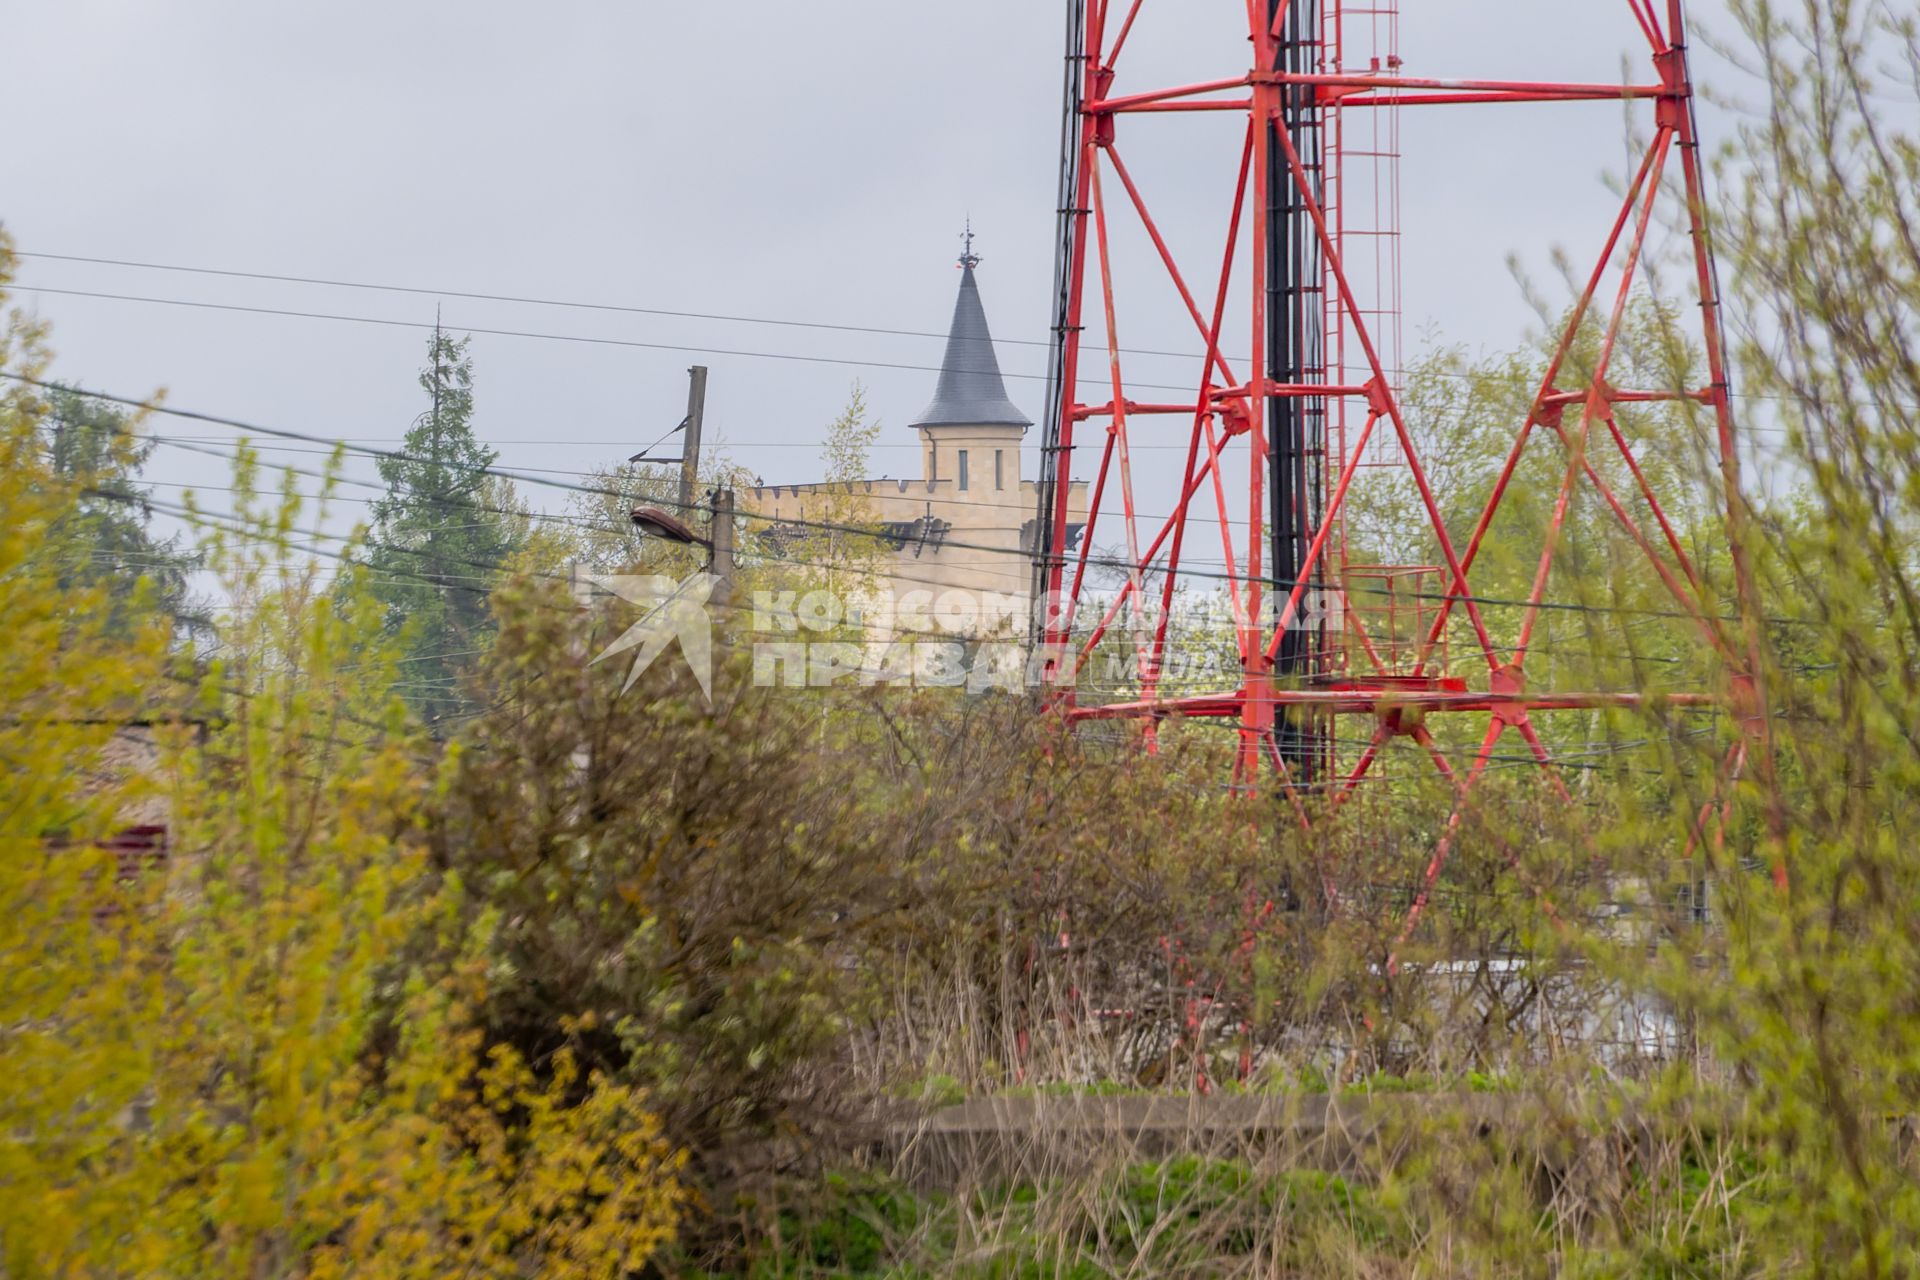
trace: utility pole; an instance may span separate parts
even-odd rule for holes
[[[730,600],[734,581],[735,513],[735,493],[730,487],[716,489],[712,495],[712,520],[710,530],[710,554],[709,573],[717,580],[710,598],[716,606],[724,607]]]
[[[708,373],[706,366],[695,366],[690,369],[690,388],[682,466],[678,518],[685,520],[690,518],[694,505],[699,469],[702,432]]]

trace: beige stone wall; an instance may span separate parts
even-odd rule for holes
[[[1003,426],[943,426],[922,429],[921,474],[919,478],[889,478],[855,482],[852,495],[865,508],[863,520],[896,525],[929,520],[948,526],[913,538],[889,558],[884,592],[896,603],[931,613],[944,595],[949,619],[964,605],[949,593],[969,594],[991,613],[990,597],[1025,599],[1031,589],[1031,557],[1022,537],[1036,515],[1037,485],[1022,477],[1022,428]],[[821,519],[822,508],[845,506],[845,485],[779,485],[743,489],[736,498],[743,509],[777,521]],[[1086,522],[1087,484],[1075,482],[1070,495],[1070,521],[1078,526]],[[994,630],[977,612],[962,634],[980,635]],[[755,520],[743,532],[749,541],[757,534]]]

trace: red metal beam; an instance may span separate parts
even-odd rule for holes
[[[1184,472],[1189,486],[1193,482],[1199,447],[1203,436],[1208,440],[1209,458],[1208,469],[1213,473],[1218,516],[1223,538],[1224,562],[1230,575],[1235,561],[1227,522],[1224,492],[1217,465],[1218,449],[1211,426],[1214,398],[1209,389],[1212,361],[1203,367]],[[1207,336],[1208,350],[1219,350],[1252,165],[1255,134],[1250,124],[1243,147],[1212,321]],[[1161,609],[1154,641],[1153,662],[1154,679],[1141,690],[1149,701],[1158,696],[1158,683],[1184,544],[1186,525],[1183,502],[1171,545],[1162,594]]]
[[[1055,700],[1070,721],[1135,720],[1149,741],[1158,722],[1177,715],[1236,722],[1235,788],[1282,787],[1304,824],[1309,801],[1335,808],[1375,771],[1393,737],[1411,737],[1455,790],[1456,802],[1400,936],[1410,938],[1455,845],[1463,814],[1502,736],[1511,727],[1563,797],[1569,794],[1534,717],[1559,710],[1644,712],[1729,705],[1728,694],[1529,690],[1524,677],[1551,572],[1570,519],[1571,490],[1584,475],[1727,667],[1755,772],[1767,789],[1766,704],[1759,684],[1757,592],[1741,537],[1740,476],[1704,203],[1679,0],[1667,0],[1664,26],[1657,0],[1626,0],[1636,28],[1652,49],[1658,83],[1610,85],[1542,80],[1455,80],[1401,76],[1393,56],[1350,72],[1344,37],[1323,44],[1317,69],[1276,71],[1289,5],[1246,0],[1254,72],[1116,96],[1113,70],[1143,10],[1142,0],[1090,0],[1078,133],[1079,194],[1068,214],[1077,251],[1066,267],[1064,386],[1077,387],[1087,269],[1098,251],[1108,330],[1109,402],[1087,407],[1065,393],[1052,429],[1062,480],[1051,515],[1054,547],[1064,547],[1076,422],[1106,418],[1108,438],[1070,601],[1048,627],[1049,653],[1065,652],[1085,579],[1093,530],[1116,461],[1128,536],[1127,583],[1069,665],[1081,669],[1124,607],[1140,608],[1148,572],[1161,572],[1159,615],[1141,665],[1140,696],[1106,706],[1074,706],[1071,689]],[[1653,101],[1655,137],[1621,203],[1600,258],[1556,344],[1536,396],[1462,550],[1456,548],[1375,338],[1378,314],[1393,314],[1391,301],[1360,303],[1362,253],[1349,254],[1347,215],[1356,198],[1343,177],[1344,111],[1444,105],[1542,104],[1563,101]],[[1318,496],[1327,499],[1319,527],[1309,530],[1300,581],[1277,584],[1274,643],[1304,607],[1308,579],[1344,574],[1349,558],[1346,506],[1383,419],[1391,424],[1422,508],[1420,536],[1436,542],[1446,565],[1432,567],[1440,604],[1414,613],[1411,639],[1376,648],[1359,614],[1360,645],[1377,674],[1331,683],[1329,672],[1359,665],[1353,650],[1288,689],[1274,689],[1261,605],[1273,585],[1265,581],[1267,409],[1278,399],[1322,399],[1339,414]],[[1119,118],[1128,114],[1241,111],[1249,114],[1212,316],[1204,316],[1135,177],[1115,146]],[[1671,152],[1677,145],[1685,180],[1709,376],[1706,389],[1621,390],[1605,381]],[[1617,417],[1618,404],[1700,403],[1714,412],[1745,654],[1708,601],[1686,543]],[[1129,398],[1116,333],[1126,320],[1108,256],[1111,207],[1100,191],[1099,155],[1105,152],[1205,348],[1192,402]],[[1238,688],[1172,699],[1161,693],[1172,601],[1184,571],[1187,525],[1201,486],[1212,487],[1242,668]],[[1470,582],[1523,453],[1540,426],[1566,446],[1564,474],[1539,559],[1515,645],[1496,644]],[[1327,321],[1326,384],[1270,381],[1265,345],[1268,194],[1290,179],[1326,267],[1320,278]],[[1131,493],[1130,432],[1134,418],[1191,415],[1179,502],[1143,550]],[[1324,717],[1370,716],[1374,723],[1357,758],[1340,748],[1327,791],[1299,787],[1273,733],[1276,713],[1289,708]],[[1485,690],[1456,681],[1390,679],[1408,650],[1414,673],[1433,672],[1459,605],[1490,670]],[[1557,385],[1624,243],[1624,275],[1602,337],[1599,369],[1577,390]],[[1261,141],[1285,94],[1306,88],[1325,118],[1311,162],[1285,127],[1271,155]],[[1455,769],[1420,719],[1427,712],[1488,717],[1474,767]],[[1588,452],[1599,419],[1653,519],[1633,513]],[[1237,254],[1252,259],[1249,346],[1225,340]],[[1246,488],[1229,499],[1225,450],[1246,436]],[[1361,151],[1363,165],[1393,164],[1395,140]],[[1349,440],[1351,398],[1368,395],[1367,423]],[[1345,372],[1350,344],[1372,375],[1358,387]],[[1339,0],[1325,0],[1322,29],[1340,30]],[[1064,553],[1049,565],[1048,584],[1058,592],[1066,575]],[[1234,552],[1241,510],[1250,541],[1244,565]],[[1244,384],[1233,376],[1230,348],[1249,364]],[[1567,405],[1580,405],[1580,422],[1563,421]],[[1102,55],[1112,20],[1119,35]]]
[[[1534,712],[1611,710],[1638,711],[1657,708],[1712,709],[1720,704],[1715,696],[1701,693],[1653,694],[1634,692],[1573,692],[1517,697],[1475,692],[1337,689],[1273,689],[1266,695],[1272,705],[1310,708],[1354,715],[1384,715],[1397,711],[1484,713],[1499,711]],[[1150,717],[1221,718],[1241,715],[1242,694],[1232,692],[1074,707],[1067,715],[1078,722]]]
[[[1090,117],[1152,109],[1168,110],[1164,104],[1250,86],[1300,85],[1335,91],[1388,90],[1395,95],[1392,106],[1466,102],[1628,101],[1657,99],[1666,92],[1664,85],[1613,85],[1585,83],[1416,78],[1385,75],[1322,75],[1271,71],[1090,101],[1082,108]],[[1252,99],[1184,103],[1187,110],[1246,109]],[[1345,93],[1322,94],[1324,101],[1353,102]],[[1360,99],[1363,105],[1379,105],[1383,100]]]
[[[1660,191],[1660,180],[1672,141],[1672,132],[1662,128],[1655,137],[1653,162],[1642,208],[1629,244],[1616,299],[1603,336],[1576,438],[1569,447],[1569,458],[1527,602],[1512,663],[1515,668],[1523,667],[1540,611],[1549,576],[1561,539],[1574,484],[1586,468],[1588,442],[1594,417],[1605,408],[1604,387],[1637,274],[1640,258]]]
[[[1650,146],[1621,204],[1598,261],[1572,311],[1550,358],[1532,407],[1520,427],[1469,539],[1462,562],[1469,572],[1476,561],[1524,453],[1534,427],[1547,417],[1548,397],[1557,395],[1556,384],[1618,245],[1627,228],[1655,162],[1657,148]],[[1451,619],[1453,600],[1444,600],[1415,659],[1416,669],[1425,664]]]

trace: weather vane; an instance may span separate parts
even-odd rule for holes
[[[971,221],[969,216],[963,233],[964,251],[959,264],[965,268],[974,268],[979,266],[983,260],[972,251],[975,237],[971,229]]]

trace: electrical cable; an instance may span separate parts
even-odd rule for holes
[[[41,389],[60,391],[153,413],[291,440],[333,445],[341,452],[424,465],[444,465],[433,459],[313,435],[71,386],[9,371],[0,371],[0,377]],[[1445,593],[1399,593],[1402,598],[1520,608],[1535,607],[1547,611],[1697,620],[1698,615],[1684,611],[1568,602],[1519,600],[1449,592]],[[514,469],[488,467],[475,469],[483,474],[574,493],[626,499],[628,495],[610,489],[527,474]],[[735,516],[779,526],[873,537],[875,531],[858,525],[774,516],[741,509]],[[1269,589],[1291,591],[1296,583],[1268,577],[1253,579],[1229,574],[1182,570],[1182,577],[1238,583],[1254,581]],[[1032,559],[1021,549],[946,540],[945,547]],[[373,483],[286,467],[290,473],[364,486]],[[684,503],[662,498],[653,504],[699,512],[706,509],[698,503]],[[1131,572],[1136,567],[1124,561],[1088,561]],[[1371,594],[1393,594],[1386,588],[1356,588]],[[1800,625],[1793,619],[1767,619],[1779,624]],[[495,512],[520,516],[526,513]],[[1739,621],[1725,616],[1721,621]],[[151,438],[166,440],[156,433]]]
[[[15,251],[15,257],[278,283],[284,283],[447,299],[469,300],[643,316],[819,330],[878,336],[893,336],[946,341],[950,334],[922,330],[713,313],[458,290],[449,290],[356,281],[41,252]],[[1192,353],[1123,348],[1123,354],[1198,360]],[[1015,346],[1048,349],[1052,344],[1046,341],[1001,338],[992,340],[995,346]]]
[[[451,327],[463,334],[585,344],[706,356],[772,360],[808,364],[940,374],[942,366],[654,342],[598,336],[561,334],[523,330],[460,325]],[[440,323],[203,301],[15,284],[6,286],[9,292],[34,293],[267,316],[359,324],[424,331],[442,331],[450,327]],[[1138,389],[1192,394],[1194,388],[1186,385],[1135,383]],[[1003,371],[1003,376],[1028,381],[1046,382],[1047,375]],[[1083,381],[1098,382],[1090,374]]]
[[[618,314],[945,341],[950,334],[925,330],[692,311],[464,290],[447,290],[364,281],[152,262],[110,257],[15,250],[17,258],[326,288]],[[14,289],[129,301],[210,306],[222,305],[63,290],[48,287],[13,284]],[[1121,347],[1120,354],[1198,362],[1206,358],[1200,353]],[[1474,380],[1471,374],[1442,370],[1408,370],[1403,368],[1389,371],[1397,379],[1414,373],[1464,381]],[[992,345],[1050,349],[1053,343],[1045,340],[993,338]],[[1806,403],[1803,397],[1736,393],[1734,398]],[[720,354],[785,358],[771,353],[714,352]],[[1746,431],[1785,434],[1784,430],[1747,427]],[[287,312],[300,318],[350,319],[346,317],[313,317]],[[1008,375],[1043,380],[1045,375]],[[1085,380],[1098,383],[1104,380],[1090,374]],[[1184,387],[1152,387],[1167,390],[1188,390]],[[515,336],[558,336],[511,334]]]

